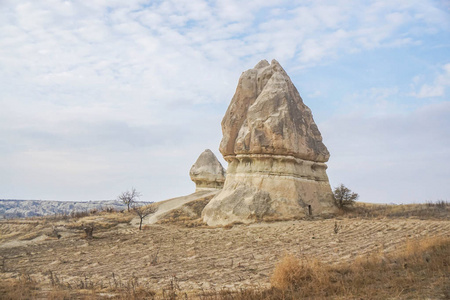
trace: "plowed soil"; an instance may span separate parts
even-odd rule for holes
[[[266,287],[270,285],[270,277],[276,263],[287,253],[310,260],[315,259],[331,264],[343,261],[351,261],[358,257],[374,252],[391,252],[408,239],[433,236],[450,236],[450,221],[444,220],[394,219],[342,219],[291,221],[245,225],[237,225],[231,228],[188,228],[172,225],[148,225],[140,232],[135,225],[123,224],[101,231],[94,231],[94,238],[87,240],[81,230],[60,228],[61,239],[40,234],[29,240],[20,239],[20,236],[13,239],[2,239],[0,246],[0,279],[17,277],[21,274],[27,274],[41,283],[50,285],[51,278],[72,286],[76,286],[83,282],[103,287],[112,286],[116,281],[125,282],[133,278],[146,283],[157,290],[170,283],[185,291],[249,287]],[[7,222],[0,223],[0,228],[3,235],[16,229],[24,234],[30,234],[35,226],[18,221],[12,224]]]

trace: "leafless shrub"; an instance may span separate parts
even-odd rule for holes
[[[105,211],[108,213],[112,213],[117,211],[112,207],[108,207],[106,209],[105,207]]]
[[[53,273],[53,271],[49,271],[49,279],[52,286],[52,287],[59,286],[60,286],[61,283],[56,273]]]
[[[153,204],[149,204],[151,205],[141,206],[135,206],[133,207],[133,211],[140,219],[139,230],[142,230],[142,223],[144,218],[151,214],[155,213],[158,209],[158,207]]]
[[[128,190],[122,193],[118,196],[118,200],[122,201],[127,207],[128,213],[130,210],[130,209],[136,201],[142,194],[139,192],[133,187],[132,188],[129,192]]]
[[[93,224],[83,225],[83,230],[84,230],[86,234],[86,238],[88,239],[92,239],[93,237],[94,226]]]
[[[426,205],[429,207],[435,207],[441,209],[445,209],[446,207],[450,207],[450,202],[442,200],[439,200],[435,202],[430,201],[426,202]]]

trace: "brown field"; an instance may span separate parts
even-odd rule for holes
[[[146,225],[141,232],[132,222],[133,214],[113,212],[97,212],[86,216],[72,217],[5,220],[0,222],[0,299],[91,299],[104,298],[127,299],[296,299],[300,297],[352,299],[445,299],[450,296],[450,224],[449,203],[413,205],[381,205],[359,204],[352,210],[332,219],[299,220],[213,228],[204,226],[197,220],[198,212],[207,201],[201,199],[204,204],[195,206],[191,202],[189,217],[180,212],[173,212],[160,224]],[[86,239],[83,228],[87,224],[94,224],[93,239]]]

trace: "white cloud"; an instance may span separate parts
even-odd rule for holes
[[[318,65],[331,65],[340,58],[371,49],[401,47],[420,42],[424,33],[431,34],[446,27],[448,14],[439,9],[430,1],[319,1],[201,1],[114,1],[98,0],[86,2],[50,0],[49,1],[3,1],[0,7],[0,106],[0,167],[6,171],[1,179],[0,190],[8,192],[0,197],[47,197],[66,199],[76,195],[104,198],[111,197],[110,186],[140,185],[144,194],[156,195],[154,200],[189,192],[192,187],[187,175],[190,165],[206,147],[216,150],[221,137],[220,120],[233,94],[240,73],[265,58],[279,60],[287,70],[311,69]],[[354,97],[380,95],[375,102],[381,107],[389,108],[389,98],[399,91],[375,91],[367,92],[355,91]],[[445,71],[429,87],[435,91],[424,90],[423,94],[441,94],[439,88],[448,85]],[[164,185],[180,188],[154,191]],[[326,94],[318,90],[312,94],[318,96]],[[365,103],[365,109],[370,110],[374,105]],[[354,102],[345,104],[351,108]]]
[[[438,97],[443,96],[445,91],[445,87],[441,85],[433,85],[431,86],[427,84],[422,85],[422,86],[417,94],[415,94],[416,97],[421,98]]]
[[[420,87],[418,92],[413,92],[412,95],[419,98],[423,98],[438,97],[445,96],[446,89],[450,86],[450,63],[443,65],[439,73],[436,77],[433,83],[429,84],[430,83],[425,83]],[[418,80],[417,76],[415,82]]]
[[[340,108],[340,114],[347,114],[372,117],[375,116],[389,115],[400,110],[396,100],[401,96],[398,87],[376,87],[368,89],[360,90],[344,97],[341,101],[342,105]]]

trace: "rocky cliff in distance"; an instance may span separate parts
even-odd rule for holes
[[[89,211],[93,209],[102,210],[108,208],[112,208],[116,210],[121,210],[126,209],[126,205],[119,201],[115,200],[93,201],[59,201],[37,200],[18,200],[0,199],[0,218],[18,218],[53,215],[58,214],[69,214],[72,212],[78,212]]]

